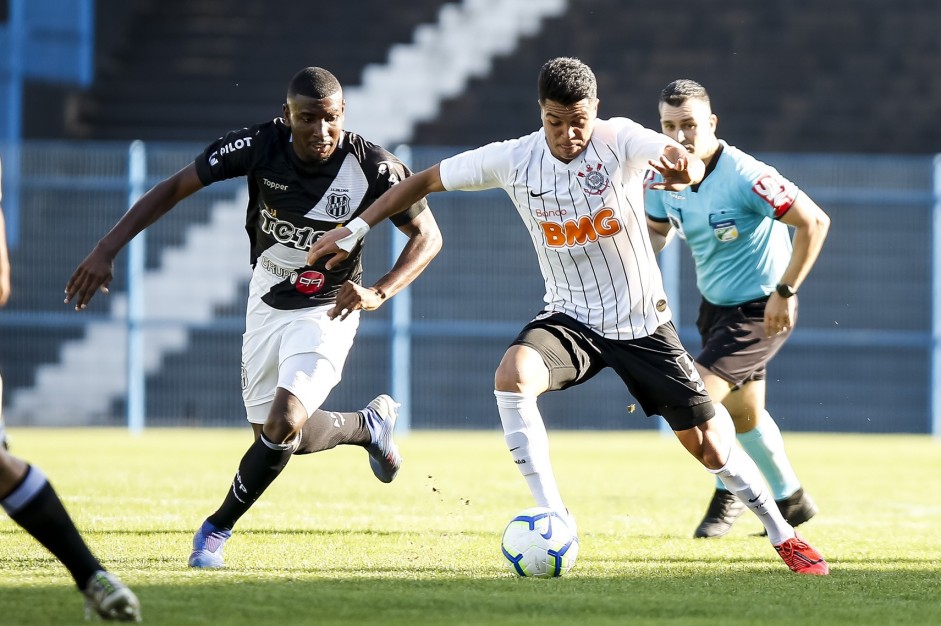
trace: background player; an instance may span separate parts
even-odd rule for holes
[[[250,194],[247,221],[253,267],[242,352],[243,400],[257,438],[244,456],[223,503],[196,532],[189,564],[194,567],[222,567],[222,548],[237,521],[282,471],[292,454],[322,451],[340,443],[365,446],[370,454],[370,464],[379,480],[392,481],[402,461],[392,436],[397,407],[389,396],[379,396],[362,412],[345,414],[342,420],[318,408],[338,381],[357,329],[360,310],[372,310],[414,280],[441,248],[440,232],[424,200],[392,220],[409,238],[394,267],[370,288],[362,287],[361,246],[343,263],[328,270],[321,264],[305,264],[308,247],[322,233],[350,220],[411,172],[390,153],[343,129],[345,103],[339,81],[327,70],[311,66],[298,72],[290,82],[282,118],[229,133],[208,146],[196,161],[148,191],[119,221],[75,271],[66,288],[66,303],[75,300],[77,310],[83,309],[98,288],[106,288],[111,279],[114,257],[135,235],[197,190],[220,180],[247,175]],[[326,315],[340,296],[348,313],[343,319],[332,319]]]
[[[538,77],[538,96],[543,129],[518,139],[495,143],[451,157],[402,182],[345,227],[326,234],[311,247],[308,264],[333,253],[326,267],[341,266],[373,224],[414,204],[434,191],[505,189],[529,231],[546,284],[545,309],[523,329],[503,357],[495,375],[495,394],[507,444],[537,503],[567,514],[550,465],[547,433],[536,403],[538,395],[585,382],[606,367],[614,368],[647,413],[663,415],[687,450],[744,500],[764,524],[772,544],[791,569],[799,573],[825,575],[829,570],[824,558],[799,538],[771,503],[755,464],[735,446],[731,422],[721,405],[714,408],[692,362],[676,336],[649,236],[643,209],[644,173],[652,165],[664,178],[656,188],[677,191],[701,180],[705,164],[671,139],[624,118],[599,119],[596,80],[590,68],[575,58],[557,58],[545,63]]]
[[[0,378],[0,437],[3,441],[0,451],[0,504],[7,514],[53,554],[67,569],[86,599],[86,617],[95,614],[105,620],[140,621],[140,606],[135,594],[114,575],[106,570],[90,551],[53,488],[41,470],[8,453],[2,425],[2,378]],[[7,303],[10,293],[10,267],[3,211],[0,207],[0,308]]]
[[[724,404],[733,418],[739,442],[767,479],[780,512],[793,527],[807,521],[817,513],[817,506],[803,488],[786,454],[780,430],[766,408],[766,366],[789,337],[797,321],[798,305],[797,291],[813,267],[828,232],[830,218],[809,197],[771,167],[716,138],[717,119],[706,91],[698,82],[684,79],[671,82],[660,94],[659,108],[662,131],[706,163],[706,173],[702,182],[670,195],[651,189],[646,194],[646,209],[655,249],[659,251],[675,231],[687,242],[695,260],[697,282],[702,298],[697,324],[704,345],[695,362],[711,398]],[[718,537],[726,534],[746,506],[719,481],[705,517],[694,532],[694,537]],[[795,228],[792,247],[787,225]]]

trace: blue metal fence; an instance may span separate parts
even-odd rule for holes
[[[148,230],[135,252],[122,252],[110,296],[99,296],[88,310],[77,315],[62,303],[62,289],[73,268],[141,191],[188,163],[202,147],[186,145],[28,142],[21,147],[21,239],[13,254],[13,296],[0,317],[0,360],[6,385],[5,412],[11,424],[129,424],[134,427],[186,424],[225,426],[243,424],[239,387],[239,351],[248,256],[225,242],[243,242],[241,180],[215,185],[190,198]],[[801,319],[792,339],[769,368],[769,407],[784,429],[813,431],[939,433],[939,352],[941,348],[940,240],[939,161],[928,157],[761,155],[815,198],[833,218],[831,233],[817,266],[801,292]],[[492,396],[492,374],[506,346],[541,306],[543,288],[529,240],[508,200],[499,192],[437,194],[429,198],[445,237],[445,248],[417,283],[378,310],[365,316],[342,382],[328,400],[328,407],[344,410],[361,407],[378,393],[392,392],[407,404],[404,423],[416,428],[500,428]],[[655,429],[659,422],[628,410],[633,400],[616,377],[606,372],[583,386],[539,400],[548,423],[557,429]],[[699,342],[693,325],[698,301],[689,252],[676,242],[663,260],[682,338],[694,353]],[[371,233],[364,261],[368,281],[387,269],[398,248],[395,229],[384,225]],[[414,147],[402,153],[418,170],[457,150]],[[195,300],[226,283],[233,285],[202,305]],[[213,245],[200,244],[200,230],[211,233]],[[160,307],[153,306],[154,290],[159,290]]]

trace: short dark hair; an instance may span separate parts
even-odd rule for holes
[[[570,106],[584,99],[595,99],[597,95],[597,84],[595,76],[590,67],[577,58],[559,57],[550,60],[543,65],[538,78],[538,86],[539,102],[543,103],[547,100],[552,100],[566,106]]]
[[[298,72],[291,80],[286,94],[289,99],[297,95],[305,96],[317,99],[325,99],[341,90],[340,83],[332,73],[325,69],[318,67],[306,67]]]
[[[706,90],[702,85],[695,81],[690,79],[679,79],[673,81],[663,89],[660,95],[660,103],[664,103],[672,106],[679,106],[689,99],[701,100],[709,104],[710,100],[709,96]]]

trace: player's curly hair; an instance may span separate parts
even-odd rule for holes
[[[330,96],[341,90],[340,83],[332,73],[325,69],[318,67],[306,67],[298,72],[290,81],[287,92],[288,99],[298,95],[314,98],[319,100]]]
[[[706,90],[702,85],[695,81],[690,79],[679,79],[673,81],[662,90],[660,96],[660,103],[664,103],[674,107],[681,106],[686,100],[690,99],[701,100],[709,104],[710,100],[709,96]]]
[[[550,100],[566,106],[570,106],[583,99],[594,100],[597,96],[597,84],[595,76],[590,67],[578,59],[569,57],[559,57],[550,60],[543,65],[538,78],[538,91],[540,104]]]

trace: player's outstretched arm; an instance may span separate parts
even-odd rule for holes
[[[398,229],[408,236],[408,240],[393,267],[370,288],[363,287],[348,280],[341,288],[334,307],[329,314],[331,318],[339,317],[344,320],[354,309],[373,310],[414,281],[441,249],[442,237],[435,219],[430,209],[426,209]]]
[[[98,289],[107,294],[113,275],[113,263],[116,256],[131,239],[170,210],[182,200],[203,187],[196,172],[195,164],[191,164],[157,184],[139,199],[101,240],[73,272],[65,288],[65,303],[75,302],[75,311],[83,311]]]
[[[306,263],[312,265],[323,256],[334,255],[325,265],[327,269],[332,269],[336,264],[345,259],[358,241],[362,239],[371,227],[389,217],[405,210],[431,193],[446,190],[441,182],[439,166],[436,165],[404,179],[382,194],[377,201],[346,226],[329,231],[316,240],[309,250]]]

